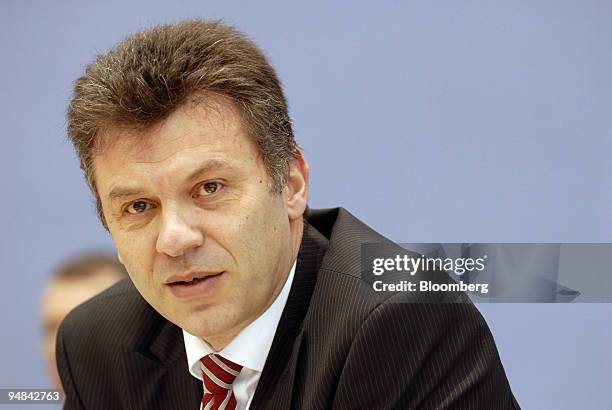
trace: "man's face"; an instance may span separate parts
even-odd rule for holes
[[[307,165],[302,158],[292,163],[287,188],[281,193],[271,193],[270,181],[256,146],[246,133],[237,109],[226,97],[211,97],[199,103],[181,106],[165,120],[145,131],[139,132],[113,128],[102,133],[102,150],[94,159],[96,183],[107,224],[121,259],[142,296],[167,319],[189,332],[204,339],[215,348],[222,348],[243,328],[265,311],[281,290],[298,250],[302,231],[302,215],[307,199]]]

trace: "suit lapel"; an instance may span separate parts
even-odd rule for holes
[[[125,384],[125,390],[122,395],[126,400],[125,407],[133,410],[148,409],[198,409],[202,397],[203,391],[201,383],[188,373],[187,362],[182,334],[178,327],[160,318],[161,325],[158,334],[154,335],[151,342],[146,342],[135,349],[126,347],[121,351]]]
[[[263,370],[251,404],[251,409],[268,408],[278,408],[287,409],[291,407],[291,401],[296,369],[299,363],[302,339],[302,323],[308,309],[317,278],[318,271],[326,251],[328,243],[327,239],[305,221],[304,233],[296,264],[296,271],[288,299],[282,314]]]

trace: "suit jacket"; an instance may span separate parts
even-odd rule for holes
[[[442,300],[406,300],[406,293],[375,292],[363,278],[360,260],[361,244],[371,242],[390,243],[342,208],[312,212],[308,216],[298,257],[294,281],[251,405],[252,409],[508,409],[517,408],[490,332],[482,317],[471,303],[446,303]],[[65,409],[198,409],[203,393],[201,383],[189,374],[181,329],[166,320],[147,304],[129,280],[125,280],[75,309],[65,320],[58,333],[57,354],[58,366],[66,394]],[[436,282],[449,282],[449,277],[442,272],[433,276]],[[407,298],[423,298],[412,294]]]

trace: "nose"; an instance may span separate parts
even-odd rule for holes
[[[196,224],[189,220],[189,215],[179,209],[170,209],[161,213],[161,225],[157,240],[156,246],[157,252],[165,254],[171,257],[176,257],[181,256],[190,249],[198,247],[202,245],[204,240],[203,234]]]

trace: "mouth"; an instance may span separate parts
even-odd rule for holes
[[[202,277],[204,278],[195,278],[188,281],[179,281],[173,282],[168,285],[172,286],[189,286],[194,285],[202,281],[207,279],[207,277]]]
[[[174,295],[181,298],[201,297],[206,296],[212,296],[217,288],[217,284],[225,272],[226,271],[220,272],[196,272],[183,277],[173,277],[168,280],[167,284]]]
[[[224,272],[194,272],[187,275],[177,276],[173,276],[169,278],[166,282],[167,285],[174,286],[187,286],[195,284],[213,277],[221,275]]]

